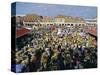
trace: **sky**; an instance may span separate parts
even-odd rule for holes
[[[63,15],[70,16],[81,17],[87,19],[93,18],[97,16],[97,7],[89,6],[83,6],[69,5],[65,5],[51,4],[36,3],[32,3],[20,2],[15,2],[17,3],[13,3],[12,6],[12,11],[11,9],[12,13],[10,14],[15,15],[15,11],[16,11],[16,15],[20,15],[33,14],[37,14],[43,16],[56,16],[60,14]]]

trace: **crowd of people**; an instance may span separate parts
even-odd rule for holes
[[[23,66],[19,68],[19,67],[15,70],[19,70],[16,72],[28,72],[45,71],[60,70],[79,69],[92,68],[96,68],[97,66],[97,46],[98,45],[94,44],[95,38],[90,35],[86,33],[81,29],[76,30],[73,28],[70,29],[70,28],[65,31],[67,29],[64,29],[60,28],[60,31],[58,30],[59,28],[57,28],[54,30],[42,28],[41,28],[37,30],[34,30],[32,34],[31,33],[32,38],[33,39],[29,40],[28,44],[26,45],[22,48],[16,52],[16,57],[15,62],[16,60],[16,66],[20,64],[20,65],[24,65]]]

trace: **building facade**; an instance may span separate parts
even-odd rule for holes
[[[66,27],[77,26],[81,27],[90,26],[96,26],[97,24],[97,18],[89,19],[84,19],[80,17],[75,17],[62,15],[58,15],[54,17],[48,16],[42,16],[35,14],[26,14],[28,15],[21,16],[17,16],[16,19],[16,23],[18,26],[22,26],[32,29],[36,28],[37,30],[38,27],[42,27],[55,25],[60,27],[64,27],[62,26]]]

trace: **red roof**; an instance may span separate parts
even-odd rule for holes
[[[30,32],[31,30],[24,28],[16,28],[16,38],[20,37]]]
[[[85,30],[86,32],[91,34],[95,36],[97,36],[97,28],[95,27],[91,27],[93,28],[88,28]]]

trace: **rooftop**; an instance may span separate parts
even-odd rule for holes
[[[16,28],[16,38],[20,37],[30,32],[31,32],[31,30],[24,28]]]

